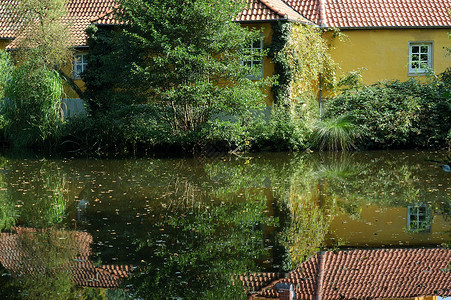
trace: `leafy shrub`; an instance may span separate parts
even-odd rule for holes
[[[364,125],[367,129],[368,147],[373,148],[404,147],[440,147],[444,145],[447,134],[451,127],[451,119],[450,84],[436,79],[425,82],[420,82],[412,79],[405,82],[394,81],[380,82],[370,86],[365,86],[354,91],[349,90],[334,98],[329,100],[326,105],[327,109],[326,117],[334,117],[344,115],[348,115],[354,119],[357,124]]]
[[[228,114],[218,115],[212,118],[204,126],[199,126],[194,130],[182,131],[172,126],[173,110],[155,105],[133,105],[117,107],[107,114],[98,114],[94,117],[87,116],[70,119],[65,126],[64,132],[68,132],[63,139],[62,146],[64,150],[82,153],[113,154],[145,154],[149,152],[160,152],[168,150],[179,151],[203,150],[214,147],[215,151],[225,151],[234,150],[238,151],[257,150],[292,150],[305,148],[307,130],[305,125],[302,121],[291,116],[281,108],[272,109],[271,116],[262,110],[246,111],[233,115]]]

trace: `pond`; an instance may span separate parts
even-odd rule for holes
[[[440,300],[451,295],[451,176],[430,160],[444,159],[448,152],[394,151],[376,151],[349,153],[276,153],[227,155],[212,153],[193,158],[157,158],[114,160],[76,159],[28,159],[4,156],[0,157],[0,230],[1,296],[5,299],[247,299],[250,294],[255,299],[278,298],[287,293],[297,294],[297,299],[353,299],[406,298],[418,296],[438,296]]]

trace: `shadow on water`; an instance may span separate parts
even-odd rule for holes
[[[405,298],[423,295],[450,295],[451,276],[447,266],[450,260],[451,175],[427,159],[444,153],[405,151],[358,153],[325,153],[303,154],[272,153],[244,156],[209,155],[190,159],[171,158],[122,160],[40,159],[2,157],[0,161],[0,252],[2,296],[13,299],[130,299],[247,299],[249,293],[254,297],[278,297],[290,288],[302,299],[330,293],[325,299],[380,298]],[[415,264],[401,257],[426,252],[441,264],[428,265],[428,260],[423,259],[425,268],[429,268],[436,281],[421,288],[412,286],[397,277],[382,277],[366,287],[372,294],[361,292],[363,286],[351,286],[351,281],[333,285],[333,275],[326,272],[337,267],[354,269],[353,284],[374,272],[341,260],[344,253],[357,261],[366,261],[383,273],[378,261],[390,262],[397,254],[401,264],[397,269],[410,270],[412,276],[425,270],[412,269]],[[397,289],[405,292],[396,294],[387,287],[379,292],[376,287],[389,279],[398,282]],[[305,278],[321,278],[321,283],[309,281]],[[276,284],[262,289],[279,279]],[[351,274],[342,274],[344,279]]]

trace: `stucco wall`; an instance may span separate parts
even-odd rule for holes
[[[339,64],[342,69],[342,74],[362,67],[368,69],[363,74],[364,83],[368,84],[387,79],[396,79],[405,81],[412,77],[424,78],[424,75],[408,75],[409,42],[433,42],[433,69],[436,74],[443,72],[447,67],[451,66],[451,56],[446,56],[446,51],[443,47],[451,47],[451,39],[448,39],[448,32],[451,29],[394,29],[364,30],[341,30],[346,36],[343,42],[333,38],[331,52],[332,58]],[[327,33],[323,36],[330,40],[332,33]]]

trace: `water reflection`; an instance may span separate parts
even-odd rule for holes
[[[75,298],[79,297],[165,299],[169,298],[198,299],[245,299],[248,293],[257,293],[266,285],[280,277],[299,274],[297,267],[317,268],[327,282],[336,278],[326,272],[343,265],[331,258],[337,253],[361,253],[350,249],[360,248],[443,247],[450,242],[451,221],[451,176],[426,159],[443,153],[407,152],[386,152],[307,154],[264,154],[246,157],[229,156],[197,159],[80,160],[0,160],[0,228],[3,234],[0,248],[6,249],[0,257],[4,269],[1,284],[8,298]],[[360,298],[352,289],[342,290],[344,282],[331,288],[342,292],[329,297]],[[445,295],[443,282],[451,286],[450,272],[441,272],[449,275],[435,285],[438,295]],[[441,269],[446,269],[449,250],[440,250]],[[299,284],[291,287],[301,296],[312,286]],[[411,286],[399,279],[399,289],[404,285],[412,297],[419,294]],[[329,267],[318,265],[324,255],[332,259]],[[100,284],[104,275],[114,279],[114,285]],[[369,270],[363,268],[359,276],[373,276]],[[95,286],[117,290],[86,289]],[[439,265],[431,265],[434,271]],[[125,278],[130,271],[132,276]]]

